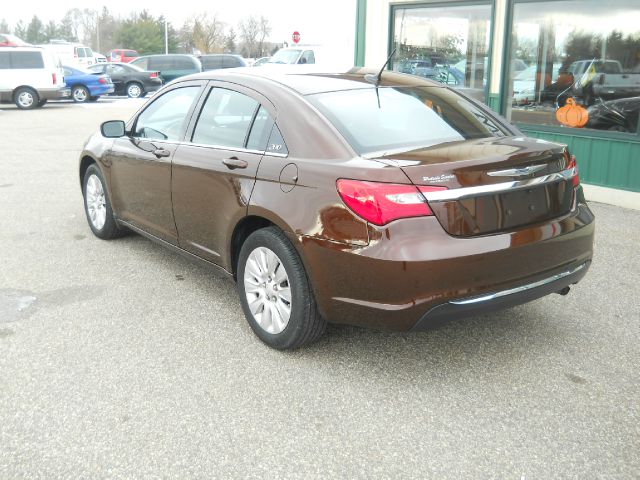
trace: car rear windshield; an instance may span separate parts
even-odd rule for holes
[[[441,87],[382,87],[339,91],[308,95],[306,98],[327,117],[360,155],[417,149],[444,143],[495,136],[504,136],[508,134],[508,130],[482,109],[455,92]]]

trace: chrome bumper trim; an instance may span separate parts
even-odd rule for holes
[[[584,263],[568,271],[562,272],[536,282],[506,290],[501,291],[486,295],[458,300],[449,301],[449,303],[456,305],[464,305],[480,303],[513,294],[522,292],[554,282],[577,272],[586,267],[588,263]]]
[[[431,192],[422,192],[428,202],[448,201],[459,200],[465,198],[497,193],[506,193],[517,190],[532,188],[543,185],[556,182],[569,180],[578,174],[577,167],[573,167],[563,171],[529,179],[506,182],[447,190],[442,190]]]

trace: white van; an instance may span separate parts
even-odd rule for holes
[[[91,48],[79,43],[75,43],[54,40],[47,44],[42,44],[38,46],[46,49],[56,54],[64,65],[72,65],[89,66],[97,63],[94,57],[94,54]]]
[[[0,103],[9,103],[14,102],[19,109],[30,109],[43,106],[50,99],[70,97],[70,89],[65,86],[63,70],[59,60],[54,54],[38,47],[0,47]]]

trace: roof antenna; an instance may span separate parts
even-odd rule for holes
[[[364,78],[367,81],[374,84],[375,88],[378,106],[379,110],[381,107],[379,93],[379,84],[381,80],[382,73],[390,62],[394,55],[397,49],[397,45],[393,50],[380,70],[377,75],[369,74],[365,74]]]
[[[364,79],[371,83],[375,83],[376,87],[380,84],[382,74],[385,69],[391,61],[397,49],[397,45],[393,50],[380,70],[377,75],[369,74],[365,74]]]

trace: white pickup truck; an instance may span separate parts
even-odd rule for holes
[[[569,72],[573,74],[575,82],[573,88],[575,94],[582,97],[585,104],[589,105],[593,104],[596,98],[614,99],[640,96],[640,72],[628,72],[624,71],[620,62],[615,60],[581,60],[572,63],[569,68]]]

